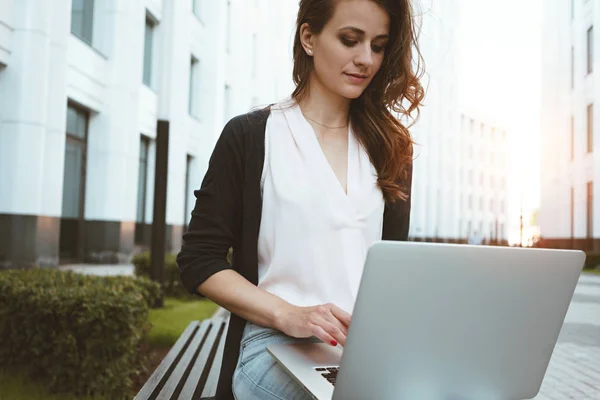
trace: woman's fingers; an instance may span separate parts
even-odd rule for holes
[[[313,324],[318,326],[332,338],[335,342],[340,344],[344,347],[346,340],[346,334],[344,331],[345,329],[340,322],[335,319],[332,315],[327,316],[321,316],[313,321]],[[331,341],[328,337],[326,343],[328,343]]]
[[[334,304],[330,304],[329,307],[332,313],[335,317],[338,320],[344,325],[346,329],[348,329],[350,325],[351,321],[351,315]]]
[[[339,343],[337,339],[336,339],[324,329],[321,325],[313,324],[312,327],[313,335],[325,343],[329,344],[330,345],[335,346]]]

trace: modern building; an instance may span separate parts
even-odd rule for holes
[[[598,2],[579,0],[562,1],[558,0],[544,0],[543,5],[542,71],[541,160],[541,198],[538,218],[541,238],[540,246],[559,248],[600,249],[600,217],[594,214],[594,207],[598,185],[593,183],[600,170],[598,151],[598,130],[594,123],[598,107],[594,107],[595,99],[600,99],[600,87],[593,82],[597,67],[594,54],[598,45],[594,38],[594,27],[600,19]]]
[[[479,119],[473,118],[468,115],[461,114],[460,146],[458,167],[459,175],[458,181],[459,201],[459,237],[463,239],[477,235],[487,243],[493,243],[506,244],[508,240],[508,175],[507,160],[508,138],[507,131],[496,125],[491,125]],[[485,121],[491,121],[488,117]]]
[[[291,77],[281,73],[289,71],[289,35],[284,34],[293,24],[286,1],[274,0],[51,0],[2,0],[0,4],[0,268],[35,264],[49,266],[75,261],[112,262],[127,260],[137,247],[149,246],[154,200],[156,138],[168,133],[168,174],[160,179],[167,182],[167,250],[178,251],[180,238],[194,203],[193,188],[199,187],[211,152],[224,123],[231,117],[290,94]]]
[[[442,2],[424,2],[422,31],[420,39],[420,47],[426,63],[426,73],[424,83],[427,93],[420,117],[411,130],[416,143],[413,182],[413,189],[410,235],[411,240],[462,243],[466,243],[470,235],[477,233],[485,242],[506,243],[508,235],[507,222],[506,150],[507,144],[507,135],[505,130],[489,122],[488,117],[477,117],[481,114],[474,111],[465,112],[460,104],[460,87],[457,66],[457,29],[460,1],[451,0]]]

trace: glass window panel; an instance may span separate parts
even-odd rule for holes
[[[71,32],[89,44],[92,44],[93,21],[94,5],[94,0],[72,0],[71,17]]]
[[[144,55],[143,66],[143,83],[151,88],[152,80],[152,67],[153,49],[153,45],[154,25],[152,21],[146,18],[145,33]]]
[[[138,183],[137,213],[136,221],[140,223],[144,223],[146,215],[145,214],[145,207],[147,187],[147,164],[149,145],[149,139],[142,136],[140,142],[140,156],[139,160]]]
[[[73,107],[68,106],[67,111],[67,123],[66,130],[68,134],[80,138],[85,139],[86,135],[87,116],[85,112]]]
[[[71,134],[72,135],[76,135],[76,134],[78,130],[78,119],[77,110],[74,108],[69,106],[67,109],[67,120],[66,129],[67,133]]]
[[[81,144],[71,142],[67,140],[65,148],[65,155],[63,189],[62,214],[62,218],[78,218],[80,215],[80,194],[82,182],[83,149]]]

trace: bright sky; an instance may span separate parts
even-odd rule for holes
[[[506,127],[510,134],[509,180],[511,195],[509,212],[513,223],[512,236],[518,232],[518,220],[520,204],[520,193],[523,189],[523,204],[526,215],[539,206],[540,174],[540,134],[541,28],[542,0],[461,0],[462,6],[457,39],[460,47],[458,64],[461,77],[462,104],[481,110],[487,114],[491,114]]]

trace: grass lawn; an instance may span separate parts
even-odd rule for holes
[[[85,398],[67,395],[50,395],[43,386],[31,384],[28,380],[20,375],[10,374],[0,371],[0,400],[104,400],[97,398],[85,397]]]
[[[584,269],[583,273],[586,274],[600,275],[600,268],[597,268],[593,269]]]
[[[149,336],[149,344],[158,354],[162,354],[173,345],[190,321],[195,320],[202,320],[211,317],[219,306],[207,300],[198,300],[190,296],[183,298],[166,298],[164,307],[160,309],[150,309],[149,320],[152,325],[152,329]],[[32,383],[18,374],[0,371],[0,400],[102,400],[98,398],[83,398],[66,395],[50,395],[42,385]]]
[[[197,300],[186,297],[182,299],[170,298],[165,298],[165,303],[163,309],[150,309],[149,321],[153,325],[149,339],[150,344],[154,347],[171,347],[184,330],[191,320],[202,320],[211,317],[218,307],[216,304],[206,300]]]

